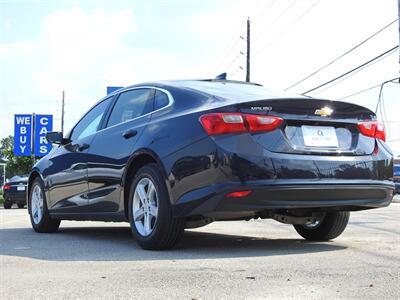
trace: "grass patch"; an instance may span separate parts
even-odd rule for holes
[[[4,200],[3,197],[3,193],[4,192],[0,191],[0,204],[3,204]]]

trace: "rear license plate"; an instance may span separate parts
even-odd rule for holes
[[[25,191],[25,186],[17,186],[17,191]]]
[[[338,142],[335,129],[334,127],[318,126],[309,126],[303,125],[302,127],[301,125],[304,141],[305,146],[316,147],[338,147]]]

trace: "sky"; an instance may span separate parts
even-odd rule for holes
[[[246,45],[244,38],[247,18],[251,21],[251,80],[276,90],[283,90],[339,56],[397,18],[397,0],[262,0],[231,0],[227,1],[197,0],[149,0],[145,1],[119,0],[110,1],[98,0],[67,1],[35,0],[0,0],[0,138],[14,133],[13,114],[32,113],[54,115],[54,129],[59,131],[61,119],[61,94],[65,90],[65,130],[70,129],[89,108],[106,94],[106,86],[126,86],[142,82],[167,79],[212,78],[223,72],[227,72],[230,79],[245,80],[245,59]],[[289,90],[293,93],[302,93],[355,67],[399,44],[399,24],[394,23],[375,37],[322,71]],[[398,51],[334,85],[329,85],[309,94],[319,98],[336,100],[399,76],[399,53]],[[384,86],[382,93],[385,105],[389,144],[396,156],[400,154],[400,85],[391,83]],[[360,104],[374,110],[378,99],[379,91],[379,86],[366,92],[340,100]]]

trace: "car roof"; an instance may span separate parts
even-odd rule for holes
[[[240,81],[228,80],[206,79],[194,79],[190,80],[169,80],[163,81],[147,82],[126,87],[114,92],[119,93],[129,89],[142,86],[157,87],[166,89],[171,88],[189,90],[195,92],[206,93],[215,96],[225,98],[234,99],[237,101],[243,100],[243,101],[267,99],[288,98],[310,98],[305,96],[274,91],[259,84]]]
[[[11,180],[9,180],[10,182],[17,181],[22,181],[26,180],[27,182],[28,178],[28,175],[24,175],[26,174],[22,175],[16,175],[9,179]]]

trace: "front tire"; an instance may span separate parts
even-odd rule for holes
[[[295,230],[304,238],[311,241],[326,241],[331,240],[337,237],[342,234],[345,229],[347,225],[349,220],[350,214],[349,212],[330,212],[325,214],[319,221],[318,219],[316,223],[308,225],[294,225]]]
[[[183,235],[185,224],[184,219],[176,218],[172,216],[170,201],[166,186],[161,171],[156,164],[149,164],[140,168],[132,182],[129,197],[129,220],[132,233],[140,247],[149,250],[157,250],[170,249],[179,242]]]
[[[46,197],[44,190],[43,183],[41,179],[38,176],[33,182],[30,189],[29,198],[29,206],[28,204],[30,218],[32,227],[36,232],[43,233],[49,233],[56,232],[60,225],[60,220],[51,219],[48,211]]]
[[[21,209],[25,207],[25,204],[23,203],[19,203],[17,204],[18,208],[20,208]]]

